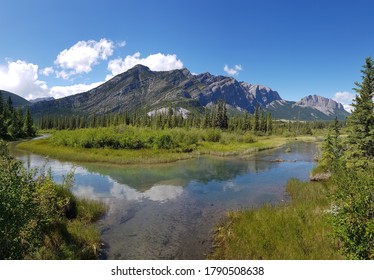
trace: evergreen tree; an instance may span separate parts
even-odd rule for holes
[[[173,114],[173,110],[171,106],[169,106],[168,109],[166,123],[166,127],[168,128],[172,128],[172,122]]]
[[[258,105],[256,105],[255,112],[254,111],[253,121],[252,128],[254,132],[260,131],[259,130],[260,126],[259,121],[260,116],[259,115],[259,109]]]
[[[9,123],[10,123],[8,127],[8,133],[10,136],[10,137],[14,139],[23,137],[24,136],[23,131],[23,116],[21,108],[16,110],[13,110],[12,116]]]
[[[23,130],[26,136],[31,137],[35,136],[35,131],[33,125],[33,120],[30,111],[29,107],[27,107],[23,125]]]
[[[12,113],[14,110],[13,104],[11,96],[8,97],[7,106],[8,110]]]
[[[273,129],[272,117],[270,112],[269,112],[266,117],[266,131],[268,134],[272,134],[271,133]]]
[[[260,118],[260,122],[259,127],[260,125],[260,131],[265,132],[266,132],[266,119],[265,114],[263,110],[261,110]]]
[[[357,92],[357,94],[352,105],[354,108],[350,117],[348,118],[349,132],[347,139],[347,147],[346,156],[348,161],[348,165],[351,166],[364,167],[371,163],[374,163],[374,105],[373,101],[374,87],[374,74],[373,61],[370,57],[366,59],[366,63],[361,71],[363,73],[362,78],[362,83],[355,82],[356,88],[353,89]]]
[[[222,122],[223,124],[221,128],[226,129],[228,128],[228,118],[227,111],[226,102],[223,102],[223,122]]]
[[[227,129],[228,127],[228,121],[226,105],[222,99],[220,99],[218,103],[217,114],[216,112],[215,119],[215,127],[218,128],[223,129]]]
[[[2,114],[0,114],[0,139],[2,139],[6,138],[7,134],[7,128],[5,122],[5,121]]]
[[[4,111],[4,102],[3,97],[1,91],[0,92],[0,115],[3,115]]]
[[[334,156],[337,160],[338,159],[342,156],[343,149],[341,141],[339,137],[340,135],[340,131],[339,122],[337,118],[338,117],[335,117],[333,123],[332,131],[333,133],[333,146]]]

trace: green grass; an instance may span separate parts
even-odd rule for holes
[[[35,140],[21,143],[16,146],[18,148],[30,151],[37,154],[40,154],[62,160],[77,162],[95,162],[121,164],[140,164],[165,163],[185,159],[192,158],[194,154],[188,153],[181,153],[160,149],[148,149],[132,150],[120,149],[98,148],[83,148],[77,147],[59,146],[52,143],[47,139],[42,139],[40,140]]]
[[[244,156],[253,154],[258,151],[283,146],[287,141],[296,139],[276,136],[255,136],[250,133],[225,132],[211,129],[206,130],[200,129],[192,129],[188,130],[177,128],[178,129],[155,130],[145,128],[123,127],[110,127],[112,128],[84,129],[72,131],[54,131],[51,138],[23,142],[18,144],[18,148],[62,160],[78,162],[91,162],[110,163],[123,165],[128,164],[145,164],[164,163],[193,158],[199,155],[206,154],[221,156]],[[299,137],[298,139],[305,141],[315,139],[312,137]]]
[[[266,205],[256,209],[230,212],[225,223],[217,229],[215,236],[215,250],[211,257],[213,259],[283,259],[288,260],[298,259],[302,260],[311,259],[319,260],[330,259],[340,259],[344,258],[338,253],[337,242],[333,239],[330,220],[329,208],[331,204],[330,197],[333,190],[329,184],[305,182],[292,179],[287,183],[287,192],[292,200],[277,206],[271,205]]]

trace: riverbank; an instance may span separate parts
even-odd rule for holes
[[[209,257],[213,259],[230,259],[303,260],[329,260],[344,259],[338,252],[338,243],[332,236],[332,226],[330,220],[333,185],[327,182],[302,182],[298,180],[292,179],[287,183],[286,190],[291,200],[276,206],[266,205],[259,208],[233,212],[229,212],[225,222],[217,228],[215,235],[215,246],[214,253]]]
[[[266,136],[258,137],[243,135],[238,136],[233,133],[223,133],[219,132],[219,136],[212,136],[219,138],[209,142],[209,136],[205,138],[199,135],[200,131],[192,131],[193,143],[188,145],[184,148],[177,147],[173,148],[152,147],[136,148],[131,149],[127,148],[112,148],[104,146],[99,148],[95,147],[85,148],[75,144],[62,144],[71,134],[77,132],[64,132],[66,135],[59,135],[58,138],[64,138],[64,141],[57,140],[53,137],[23,142],[17,145],[17,149],[26,150],[38,154],[66,161],[106,163],[123,165],[132,164],[145,164],[168,163],[197,157],[202,155],[247,157],[259,151],[281,147],[290,141],[316,141],[316,137],[306,136],[289,138],[276,136]]]
[[[73,183],[73,173],[66,174],[63,183],[59,184],[55,183],[50,173],[46,172],[43,168],[30,170],[26,170],[21,162],[9,155],[7,145],[0,140],[0,209],[0,226],[1,230],[0,241],[0,259],[36,259],[40,260],[61,259],[100,259],[101,235],[94,223],[106,213],[107,207],[103,202],[84,199],[76,197],[71,191]]]

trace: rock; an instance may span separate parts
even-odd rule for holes
[[[331,177],[331,173],[327,172],[323,173],[319,173],[312,175],[309,176],[310,181],[323,181],[327,180]]]

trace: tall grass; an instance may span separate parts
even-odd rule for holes
[[[215,250],[211,257],[215,259],[309,259],[341,259],[342,257],[338,252],[336,241],[332,237],[329,211],[332,186],[320,183],[301,182],[292,178],[288,183],[286,189],[292,201],[279,205],[266,205],[259,208],[234,212],[229,213],[225,224],[218,228],[215,236],[216,244]]]
[[[26,150],[64,160],[80,162],[98,162],[120,164],[142,164],[163,163],[192,158],[198,155],[207,154],[219,156],[246,156],[262,150],[278,147],[286,143],[289,139],[275,136],[255,136],[250,132],[233,132],[214,129],[185,129],[181,128],[165,129],[155,129],[126,126],[116,126],[103,128],[56,131],[51,132],[53,137],[20,143],[17,147]]]

